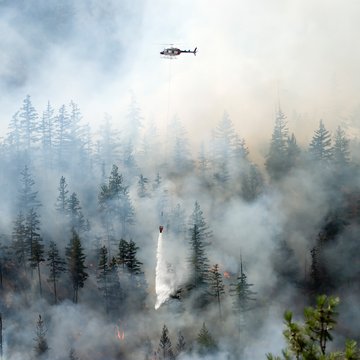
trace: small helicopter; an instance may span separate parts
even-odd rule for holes
[[[197,47],[192,51],[190,50],[182,50],[178,48],[172,47],[169,48],[165,48],[162,52],[161,50],[160,54],[165,56],[168,57],[174,57],[179,55],[182,53],[193,53],[196,57]]]

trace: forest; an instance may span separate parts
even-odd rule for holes
[[[28,94],[9,121],[7,134],[1,138],[0,153],[1,216],[0,221],[0,354],[2,359],[155,359],[271,359],[289,344],[294,354],[284,358],[324,359],[324,342],[319,341],[319,349],[307,357],[294,350],[296,334],[311,334],[292,322],[292,313],[285,313],[285,324],[289,329],[282,338],[284,310],[291,310],[296,320],[301,318],[304,306],[317,306],[330,312],[328,331],[334,324],[334,307],[339,306],[333,342],[328,337],[330,351],[343,351],[347,339],[359,341],[359,228],[360,224],[359,139],[347,137],[346,128],[339,125],[333,133],[326,129],[326,120],[320,120],[308,144],[299,144],[289,128],[286,115],[279,106],[273,119],[273,133],[268,135],[267,151],[262,164],[255,164],[245,140],[237,132],[229,114],[225,113],[206,141],[194,152],[183,124],[176,116],[170,121],[166,136],[160,136],[154,123],[145,121],[135,100],[130,103],[125,127],[118,129],[110,115],[105,116],[99,129],[91,129],[74,101],[56,108],[49,102],[37,110]],[[159,226],[163,226],[163,256],[166,260],[165,271],[172,280],[172,294],[156,309],[155,284],[156,253]],[[347,344],[347,354],[339,352],[336,358],[358,359],[355,342]],[[314,310],[307,314],[307,323],[318,313]]]

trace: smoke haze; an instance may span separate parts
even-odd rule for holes
[[[0,231],[1,263],[4,280],[0,308],[4,323],[4,353],[9,360],[33,358],[35,327],[40,312],[44,319],[52,359],[66,360],[72,348],[80,359],[152,359],[158,349],[162,326],[167,325],[174,350],[181,330],[187,344],[186,352],[177,354],[179,359],[264,359],[267,352],[279,353],[286,345],[282,337],[282,313],[289,307],[298,316],[314,294],[308,287],[312,250],[321,248],[323,235],[328,241],[322,256],[327,260],[326,275],[330,286],[316,290],[341,293],[342,301],[339,337],[358,337],[360,316],[357,306],[359,291],[354,255],[358,253],[360,133],[359,73],[360,51],[358,45],[360,3],[354,0],[348,2],[317,0],[312,2],[276,0],[210,2],[205,0],[164,1],[86,1],[0,0],[0,152]],[[47,252],[51,240],[55,242],[64,258],[72,236],[70,222],[76,227],[83,243],[89,277],[79,292],[79,304],[72,302],[73,288],[68,272],[60,275],[58,287],[58,304],[54,304],[52,283],[46,280],[50,269],[42,262],[43,296],[39,295],[37,269],[20,270],[14,258],[15,224],[23,208],[19,207],[22,174],[25,166],[29,167],[37,194],[41,236]],[[205,308],[198,307],[201,290],[183,286],[189,277],[190,235],[195,200],[199,203],[212,237],[206,240],[205,250],[210,266],[218,264],[224,282],[223,319],[219,319],[218,306],[212,297]],[[74,120],[63,147],[58,139],[50,147],[40,133],[29,148],[22,141],[18,147],[14,114],[23,112],[22,104],[28,93],[41,120],[49,100],[54,109],[53,119],[60,120],[61,105],[66,104],[66,118]],[[286,114],[289,133],[295,132],[300,154],[283,177],[274,180],[264,164],[268,158],[275,117],[280,109]],[[308,146],[322,118],[333,139],[336,128],[341,125],[350,141],[351,155],[345,165],[313,163]],[[229,294],[240,272],[242,265],[256,296],[256,307],[245,312],[240,325],[233,311],[234,298]],[[68,197],[75,192],[79,203],[74,202],[73,213],[62,216],[58,208],[60,176],[66,177]],[[102,245],[107,249],[108,265],[115,256],[118,264],[111,270],[104,268],[113,297],[105,300],[99,265],[99,250]],[[198,334],[204,322],[218,345],[215,354],[201,355]],[[173,44],[183,50],[198,48],[198,55],[182,54],[175,60],[160,58],[159,51]],[[121,175],[119,196],[111,198],[115,177],[114,164]],[[119,257],[119,239],[125,240],[126,257]],[[129,262],[129,245],[132,240],[137,261]],[[156,232],[159,225],[165,225],[164,238]],[[79,118],[69,101],[74,101],[79,107]],[[179,299],[167,299],[179,290]]]

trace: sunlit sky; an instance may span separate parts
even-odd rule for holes
[[[240,135],[245,138],[251,147],[267,141],[271,135],[275,110],[279,103],[288,118],[290,131],[294,131],[300,141],[306,144],[322,118],[331,131],[340,123],[349,120],[358,107],[360,84],[358,68],[360,56],[357,40],[360,28],[360,3],[350,0],[345,3],[340,1],[236,0],[221,1],[205,0],[184,0],[124,1],[120,4],[113,0],[101,1],[65,1],[60,4],[36,0],[30,4],[23,1],[0,1],[0,48],[2,55],[0,63],[1,88],[0,105],[3,109],[0,122],[4,132],[11,116],[20,106],[25,94],[30,94],[40,114],[49,99],[56,108],[72,99],[79,104],[85,119],[96,129],[102,120],[104,113],[109,113],[120,127],[129,105],[131,96],[135,95],[145,121],[155,121],[162,132],[173,116],[178,116],[194,141],[206,139],[226,110]],[[198,55],[182,54],[175,60],[162,59],[159,53],[169,42],[187,50],[198,46]]]

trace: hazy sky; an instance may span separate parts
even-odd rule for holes
[[[146,121],[153,119],[163,128],[173,115],[177,114],[193,138],[204,137],[216,124],[226,109],[240,134],[250,145],[270,138],[275,109],[279,99],[289,121],[290,131],[294,131],[301,142],[307,143],[321,117],[331,130],[341,121],[348,118],[357,106],[360,81],[357,69],[360,58],[358,43],[360,6],[358,1],[350,0],[345,3],[339,0],[292,1],[284,0],[228,0],[223,2],[211,0],[91,1],[1,0],[0,5],[0,83],[1,129],[6,128],[9,120],[27,93],[31,94],[35,105],[40,113],[49,99],[56,108],[72,99],[79,104],[87,120],[96,128],[107,111],[120,126],[129,105],[131,94],[135,94]],[[190,49],[198,46],[198,55],[183,54],[176,60],[162,59],[159,54],[165,43],[174,43],[181,48]]]

